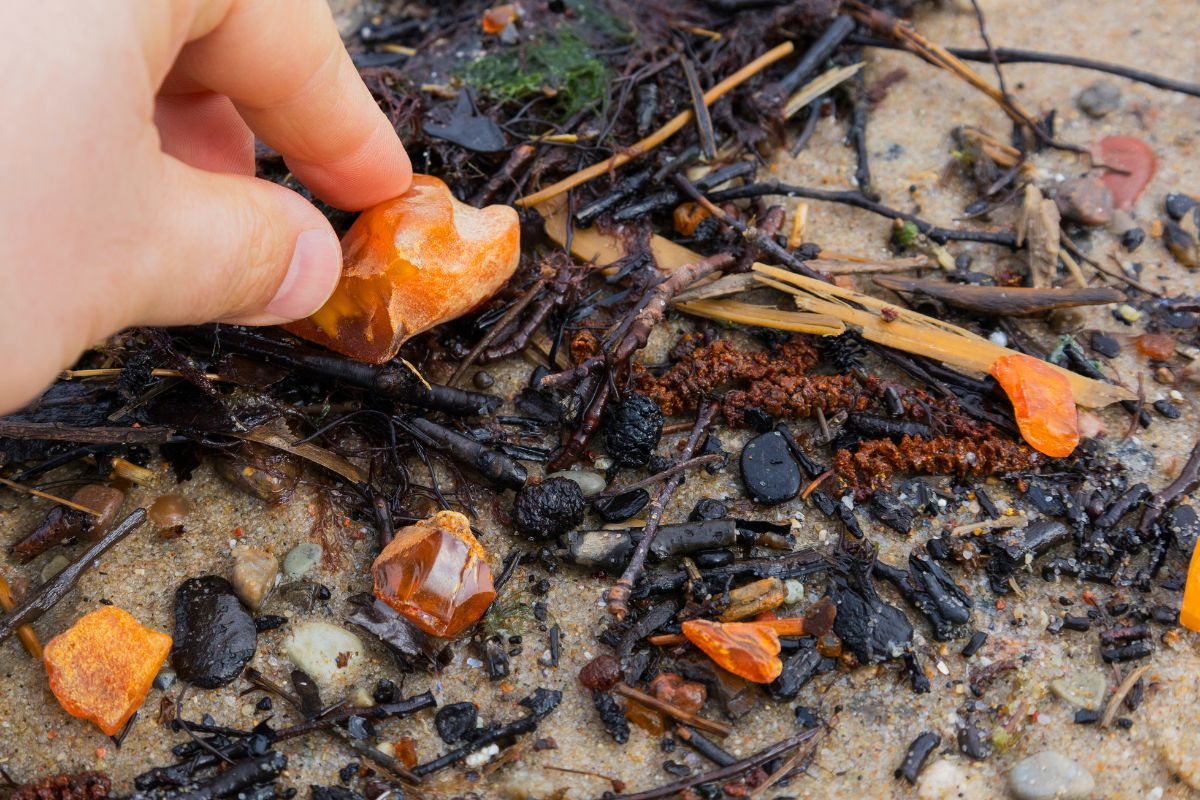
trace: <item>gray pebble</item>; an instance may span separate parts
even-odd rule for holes
[[[1090,796],[1094,788],[1094,780],[1089,771],[1075,761],[1052,750],[1047,750],[1029,757],[1015,764],[1009,773],[1007,783],[1011,795],[1018,800],[1082,800]]]
[[[1100,671],[1089,669],[1080,669],[1050,683],[1050,688],[1055,695],[1073,707],[1094,710],[1100,708],[1107,693],[1108,681]]]
[[[1077,104],[1082,111],[1094,118],[1100,118],[1118,109],[1121,103],[1121,91],[1117,85],[1107,80],[1098,80],[1084,89],[1077,97]]]
[[[579,487],[584,497],[589,497],[604,491],[607,484],[603,476],[596,472],[581,470],[565,470],[548,474],[547,478],[559,477],[574,481]]]
[[[307,541],[299,544],[292,548],[286,555],[283,562],[283,571],[286,577],[293,580],[298,579],[306,575],[318,564],[323,554],[323,549],[318,543]]]
[[[55,554],[42,568],[40,575],[43,582],[47,581],[59,574],[64,569],[72,563],[68,558],[61,554]]]
[[[177,676],[174,670],[168,666],[164,666],[156,676],[153,682],[153,687],[161,691],[165,691],[171,688],[177,680]]]
[[[1063,218],[1088,226],[1103,225],[1111,219],[1113,212],[1113,201],[1111,193],[1107,187],[1097,176],[1087,175],[1065,181],[1058,187],[1055,199],[1059,211]]]

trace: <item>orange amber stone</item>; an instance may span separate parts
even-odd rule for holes
[[[703,684],[686,681],[679,675],[672,673],[660,673],[651,682],[649,687],[650,691],[656,698],[677,708],[694,713],[698,713],[707,700],[707,689]]]
[[[166,634],[144,627],[126,611],[113,606],[104,606],[79,619],[73,626],[50,641],[44,648],[43,659],[51,691],[68,714],[94,722],[106,735],[116,735],[141,705],[170,649],[173,640]]]
[[[455,511],[442,511],[429,518],[399,530],[371,566],[375,595],[420,628],[435,636],[453,637],[480,618],[495,597],[492,576],[485,552],[472,533],[466,517]]]
[[[1180,624],[1192,631],[1200,631],[1200,547],[1196,547],[1193,551],[1190,561],[1188,573],[1184,589],[1183,600],[1180,613]]]
[[[734,674],[753,682],[768,683],[778,677],[782,670],[782,663],[778,656],[781,648],[778,635],[767,625],[756,623],[719,623],[703,620],[690,620],[683,623],[682,630],[685,637],[721,667]]]
[[[1112,196],[1114,204],[1119,209],[1129,209],[1154,176],[1156,169],[1156,156],[1150,146],[1141,139],[1131,136],[1110,136],[1093,143],[1092,152],[1093,158],[1102,165],[1116,168],[1122,172],[1106,170],[1102,177]]]
[[[1048,364],[1036,358],[1022,354],[1013,354],[1000,357],[992,364],[990,373],[999,383],[1012,403],[1020,432],[1027,443],[1039,452],[1052,457],[1064,457],[1071,454],[1079,442],[1077,411],[1068,379]]]
[[[1176,341],[1173,336],[1166,334],[1143,334],[1135,339],[1135,344],[1139,352],[1150,358],[1158,360],[1167,360],[1174,354]]]
[[[484,12],[481,20],[482,30],[487,34],[493,35],[498,34],[502,31],[517,18],[517,8],[511,4],[503,4],[491,8]]]
[[[516,211],[504,205],[477,209],[456,200],[441,179],[416,174],[408,193],[365,210],[342,238],[343,275],[328,302],[312,316],[285,326],[288,331],[356,359],[379,364],[392,358],[406,339],[468,312],[493,295],[513,274],[519,259],[519,223]]]

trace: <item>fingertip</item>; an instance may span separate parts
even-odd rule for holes
[[[380,111],[378,126],[357,148],[335,160],[316,163],[290,158],[285,159],[289,168],[301,182],[323,201],[337,208],[350,211],[359,211],[405,193],[410,186],[413,172],[410,159],[397,134]]]

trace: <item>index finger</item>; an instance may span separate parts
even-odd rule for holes
[[[230,98],[249,126],[262,140],[282,154],[293,174],[322,200],[342,209],[358,210],[405,192],[411,179],[411,164],[397,135],[360,78],[343,45],[326,0],[235,0],[214,28],[182,49],[171,77],[191,81]]]

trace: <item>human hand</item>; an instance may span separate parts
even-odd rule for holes
[[[0,194],[0,414],[32,398],[88,346],[131,325],[195,324],[215,320],[270,325],[307,316],[321,306],[336,284],[341,264],[340,246],[329,223],[316,208],[289,189],[254,178],[254,134],[284,155],[289,169],[324,202],[355,211],[405,192],[412,172],[403,146],[352,66],[324,0],[43,0],[35,3],[0,2],[0,149],[5,165]]]

